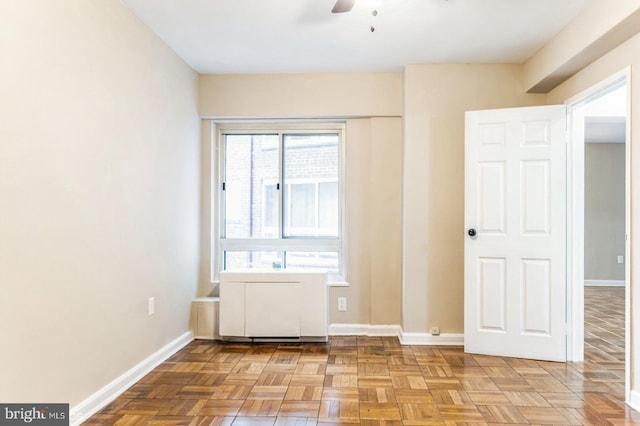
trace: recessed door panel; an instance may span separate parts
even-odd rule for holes
[[[483,147],[496,146],[504,146],[506,139],[506,123],[502,122],[497,123],[484,123],[479,126],[478,130],[479,138],[480,142]]]
[[[531,147],[534,146],[544,146],[550,144],[549,134],[550,130],[550,125],[549,121],[526,121],[522,123],[523,135],[523,145]]]
[[[521,226],[523,235],[548,235],[550,232],[550,210],[551,206],[550,193],[550,169],[548,160],[541,160],[539,161],[523,161],[521,164],[521,197],[522,201],[521,212]]]
[[[478,322],[480,330],[487,331],[491,331],[504,332],[506,320],[506,259],[502,258],[478,258],[479,274],[479,281],[478,285],[479,301],[480,306],[478,310],[479,316]]]
[[[546,335],[550,334],[551,303],[550,298],[551,291],[550,270],[550,260],[541,260],[523,259],[521,264],[522,272],[522,304],[521,308],[522,316],[522,333],[537,334],[542,334]]]
[[[479,165],[479,174],[478,178],[479,190],[479,231],[482,233],[504,234],[505,230],[505,191],[506,187],[505,180],[505,162],[486,162]]]

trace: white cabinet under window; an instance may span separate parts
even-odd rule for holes
[[[224,339],[245,339],[311,341],[327,341],[327,276],[325,272],[297,271],[254,271],[220,272],[220,336]]]

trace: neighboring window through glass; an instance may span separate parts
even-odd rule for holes
[[[343,279],[342,213],[341,170],[342,130],[262,132],[231,126],[232,131],[222,130],[220,143],[221,163],[220,233],[217,250],[219,270],[262,268],[325,269],[335,278]]]
[[[322,182],[318,184],[318,199],[319,221],[319,229],[327,235],[331,233],[335,234],[339,228],[339,194],[338,181],[333,182]]]

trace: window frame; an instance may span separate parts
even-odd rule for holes
[[[329,273],[329,281],[343,285],[346,281],[347,264],[346,237],[346,198],[345,194],[346,182],[345,164],[346,152],[346,127],[344,122],[317,123],[305,121],[304,123],[277,122],[271,123],[249,123],[245,122],[217,123],[214,142],[214,148],[217,158],[217,173],[212,175],[212,200],[216,203],[211,214],[216,216],[212,242],[212,277],[214,281],[219,279],[219,272],[224,270],[224,251],[276,251],[281,262],[285,262],[285,252],[338,252],[338,274]],[[287,183],[283,183],[284,137],[289,134],[324,134],[338,134],[338,234],[338,238],[308,237],[284,237],[284,193]],[[225,181],[226,135],[267,134],[278,135],[278,182],[280,186],[278,193],[278,221],[280,229],[278,238],[236,238],[226,239],[225,228],[226,197],[222,186]]]

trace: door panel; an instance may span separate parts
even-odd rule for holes
[[[479,171],[479,182],[480,200],[479,218],[480,228],[483,233],[495,233],[504,234],[506,228],[505,219],[506,184],[505,179],[505,162],[485,162],[480,164]]]
[[[552,106],[466,112],[465,190],[465,226],[477,232],[467,234],[465,241],[465,348],[467,352],[560,361],[566,359],[565,323],[566,253],[566,171],[565,106]]]
[[[506,259],[486,258],[480,258],[478,261],[480,268],[479,284],[480,290],[479,294],[480,308],[480,328],[484,330],[502,331],[506,331]]]
[[[551,308],[550,301],[551,288],[549,260],[541,260],[523,259],[521,267],[522,273],[522,287],[523,301],[522,305],[523,317],[523,322],[522,333],[550,335]]]
[[[549,235],[550,204],[549,201],[549,160],[541,161],[522,161],[521,166],[522,175],[521,177],[522,187],[521,191],[522,207],[522,235]]]

